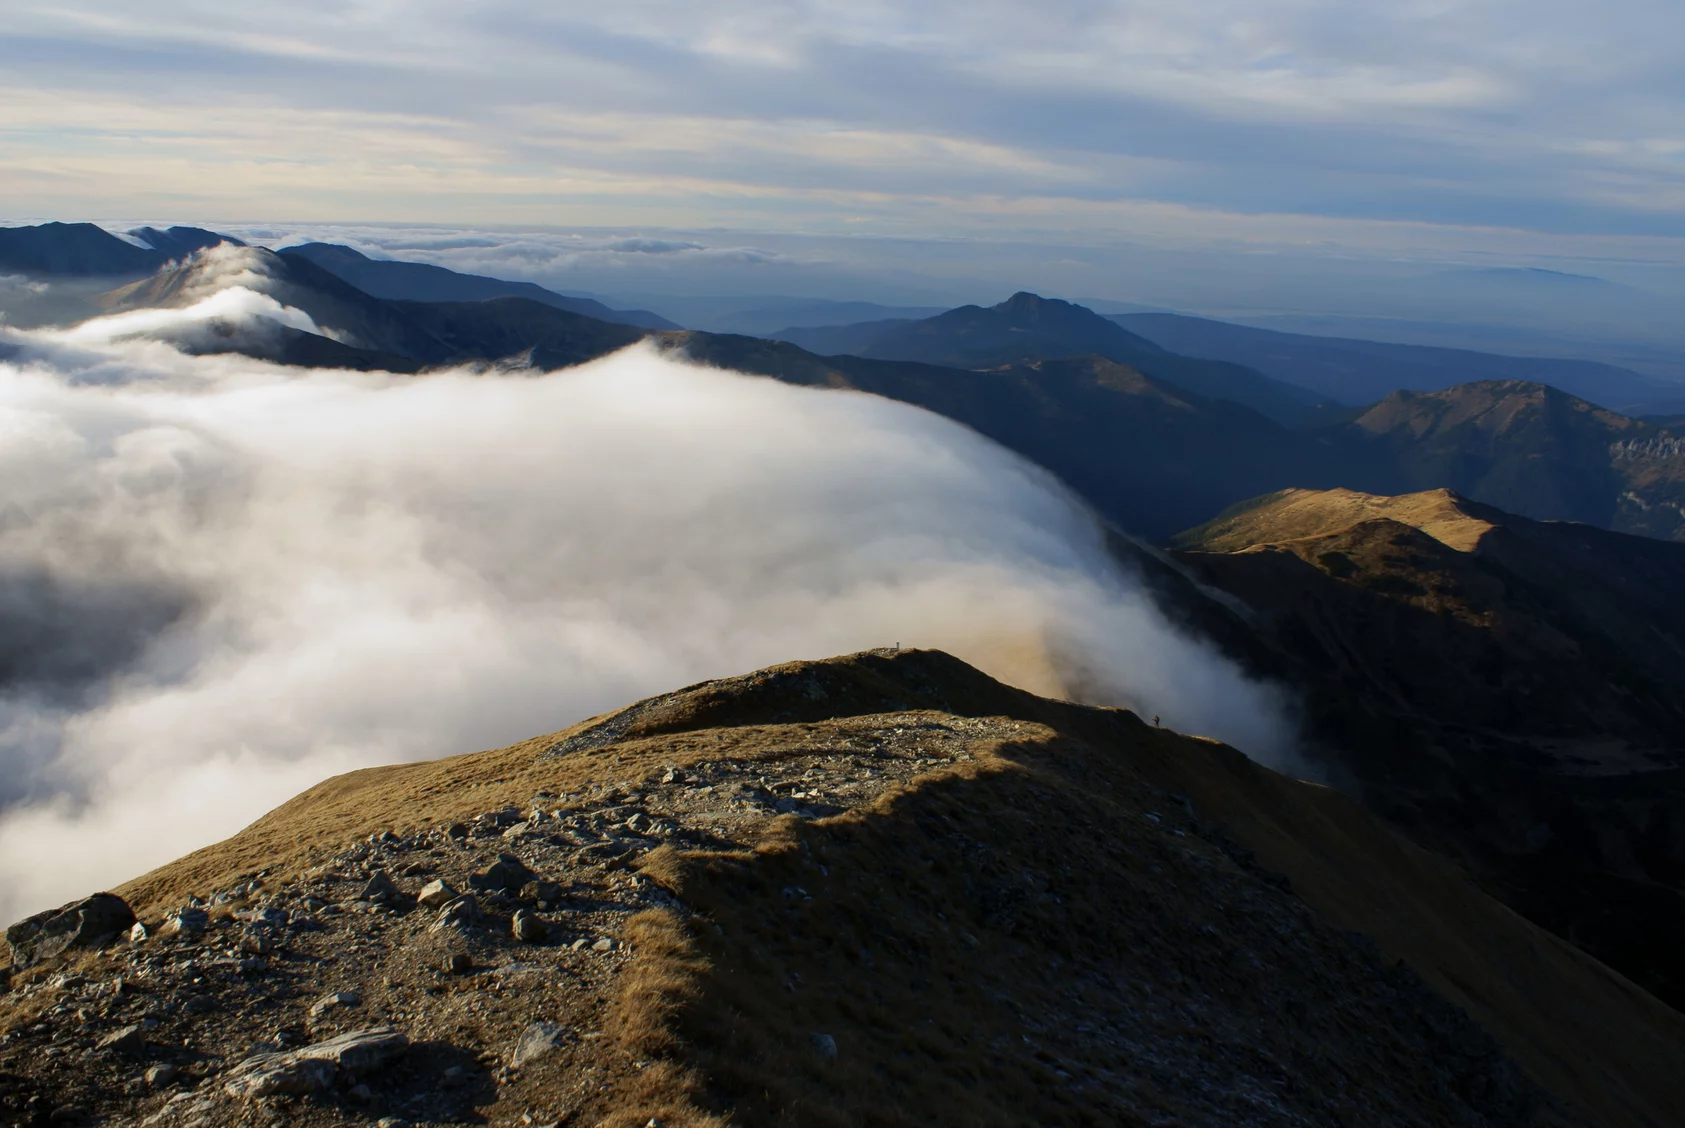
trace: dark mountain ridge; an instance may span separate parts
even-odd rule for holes
[[[1242,364],[1345,405],[1369,405],[1396,391],[1438,391],[1463,383],[1491,380],[1519,380],[1549,385],[1594,403],[1630,414],[1685,396],[1685,387],[1615,366],[1592,361],[1499,355],[1468,350],[1281,332],[1202,318],[1166,313],[1116,314],[1110,319],[1161,346],[1181,354]]]
[[[281,256],[305,258],[369,294],[384,299],[417,302],[476,302],[502,297],[522,298],[595,319],[649,329],[679,329],[678,325],[646,310],[615,310],[594,299],[565,296],[535,284],[462,273],[429,264],[392,260],[374,260],[348,246],[318,243],[307,243],[279,249]]]
[[[51,223],[30,227],[0,228],[0,273],[12,273],[35,277],[108,277],[141,276],[157,270],[166,263],[225,241],[244,246],[239,240],[203,229],[177,226],[161,231],[155,228],[142,228],[129,233],[148,244],[144,248],[121,238],[92,223]]]
[[[894,320],[837,328],[784,330],[773,336],[815,351],[852,354],[869,359],[910,361],[962,369],[996,368],[1038,359],[1096,354],[1208,399],[1224,399],[1243,404],[1278,422],[1293,423],[1304,419],[1319,401],[1314,394],[1227,362],[1184,357],[1167,350],[1080,305],[1021,292],[993,307],[965,306],[919,321]]]
[[[65,224],[55,222],[32,227],[0,228],[0,272],[39,276],[116,276],[145,274],[157,269],[163,260],[155,251],[135,246],[90,223]]]

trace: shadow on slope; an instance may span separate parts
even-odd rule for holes
[[[280,873],[331,847],[403,824],[444,823],[534,794],[618,788],[662,805],[715,765],[770,777],[793,758],[807,765],[803,785],[825,794],[830,764],[893,755],[925,771],[862,807],[828,818],[767,817],[756,840],[730,850],[661,847],[638,864],[678,899],[637,919],[628,934],[639,956],[619,982],[614,1031],[629,1055],[657,1065],[616,1095],[608,1125],[714,1123],[713,1112],[746,1124],[1157,1123],[1171,1117],[1207,1122],[1665,1125],[1685,1100],[1685,1017],[1483,895],[1454,866],[1391,835],[1340,794],[1273,774],[1225,746],[1153,729],[1128,712],[1081,707],[1013,691],[940,652],[873,652],[703,684],[501,751],[351,774],[317,786],[232,839],[140,879],[123,890],[137,905],[159,906],[261,867]],[[1491,1033],[1531,1080],[1524,1083],[1458,1008]],[[1532,1085],[1550,1094],[1549,1108],[1531,1103]]]
[[[1295,490],[1257,500],[1183,536],[1177,557],[1202,582],[1244,602],[1255,636],[1277,656],[1252,663],[1301,689],[1308,732],[1334,775],[1413,838],[1462,861],[1510,905],[1628,974],[1677,1007],[1685,1004],[1685,836],[1685,570],[1685,547],[1561,522],[1532,522],[1442,490],[1396,498]]]

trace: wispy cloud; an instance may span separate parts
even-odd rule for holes
[[[109,215],[164,201],[212,218],[410,219],[811,229],[850,222],[887,233],[959,233],[1034,205],[1046,224],[1075,233],[1097,204],[1128,210],[1177,203],[1237,224],[1252,216],[1296,216],[1601,235],[1685,236],[1684,8],[1654,0],[1619,0],[1600,6],[1494,0],[1322,0],[1026,3],[640,2],[593,6],[437,2],[215,5],[197,0],[164,0],[143,10],[103,0],[8,5],[0,187],[20,212],[76,208]]]

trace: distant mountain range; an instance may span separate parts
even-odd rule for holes
[[[1280,332],[1201,318],[1160,313],[1114,315],[1111,320],[1164,348],[1183,354],[1245,365],[1278,380],[1304,388],[1339,404],[1370,404],[1397,390],[1436,391],[1472,381],[1517,380],[1546,384],[1605,407],[1634,413],[1673,398],[1685,400],[1685,386],[1593,361],[1504,356],[1467,350]]]
[[[1542,383],[1487,379],[1428,391],[1396,390],[1365,410],[1317,402],[1317,394],[1223,357],[1188,357],[1125,327],[1126,323],[1197,349],[1222,350],[1303,380],[1320,379],[1318,365],[1359,367],[1439,378],[1530,363],[1442,350],[1296,337],[1163,314],[1101,316],[1081,306],[1022,292],[995,307],[966,306],[931,317],[784,331],[778,340],[641,327],[608,316],[642,318],[532,287],[414,264],[373,261],[347,248],[313,244],[279,253],[246,247],[247,282],[311,316],[330,336],[280,328],[264,334],[202,333],[181,344],[197,351],[242,351],[284,363],[412,372],[458,363],[515,363],[546,369],[579,363],[650,336],[712,363],[802,384],[859,388],[949,415],[1050,469],[1124,530],[1161,540],[1241,500],[1281,489],[1347,487],[1388,494],[1444,487],[1530,518],[1572,520],[1665,539],[1685,539],[1685,431],[1617,414]],[[225,240],[200,228],[134,231],[144,248],[85,224],[0,231],[0,247],[24,247],[64,268],[161,259],[164,267],[103,297],[107,310],[188,304],[217,285],[214,268],[192,250]],[[1615,379],[1620,370],[1560,361],[1551,371],[1584,382]],[[465,295],[445,302],[373,295],[346,277],[353,274],[386,292]]]
[[[300,254],[244,250],[263,290],[333,331],[332,338],[285,328],[256,338],[230,333],[183,343],[196,351],[242,351],[284,363],[414,372],[451,363],[516,363],[546,369],[577,364],[649,336],[709,363],[811,386],[856,388],[936,411],[966,424],[1054,472],[1113,522],[1138,535],[1161,540],[1243,499],[1290,487],[1348,487],[1389,494],[1442,486],[1536,519],[1569,519],[1661,538],[1685,538],[1685,454],[1679,433],[1597,407],[1544,385],[1491,380],[1428,393],[1396,392],[1367,410],[1315,411],[1293,428],[1240,401],[1242,395],[1284,408],[1286,386],[1231,363],[1183,358],[1077,306],[1022,293],[992,309],[968,307],[894,330],[881,351],[994,362],[979,368],[844,354],[821,357],[787,341],[689,331],[653,331],[593,318],[520,296],[457,302],[394,301],[370,295]],[[215,283],[205,262],[192,258],[106,295],[108,309],[189,304]],[[1138,365],[1075,349],[1083,343],[1139,358]],[[1228,395],[1199,394],[1192,382]]]
[[[1036,359],[1097,355],[1201,396],[1240,402],[1279,422],[1294,423],[1304,419],[1320,401],[1317,395],[1235,364],[1187,357],[1171,352],[1080,305],[1022,292],[993,307],[963,306],[923,320],[894,319],[839,327],[782,330],[772,336],[821,354],[850,354],[872,359],[910,361],[973,370],[1003,367]]]
[[[456,272],[432,264],[372,259],[350,247],[335,244],[309,243],[280,249],[282,255],[305,258],[373,296],[386,299],[421,302],[476,302],[502,297],[519,297],[604,321],[650,329],[676,329],[681,327],[647,310],[615,310],[594,299],[563,296],[532,283],[510,281]]]

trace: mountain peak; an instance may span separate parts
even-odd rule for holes
[[[34,276],[136,276],[156,269],[162,260],[158,252],[134,245],[94,224],[51,222],[33,227],[0,228],[0,273],[15,273]]]
[[[311,259],[321,265],[325,265],[330,261],[353,262],[364,262],[373,261],[368,256],[348,245],[317,242],[309,242],[281,248],[276,252],[283,255],[295,255]]]
[[[238,247],[248,246],[242,239],[201,228],[177,225],[164,229],[149,226],[131,229],[126,234],[145,243],[148,248],[173,258],[178,258],[225,243]]]
[[[1032,292],[1019,291],[1006,300],[992,307],[994,311],[1014,316],[1057,317],[1067,318],[1073,316],[1100,317],[1085,307],[1061,299],[1046,298]]]

